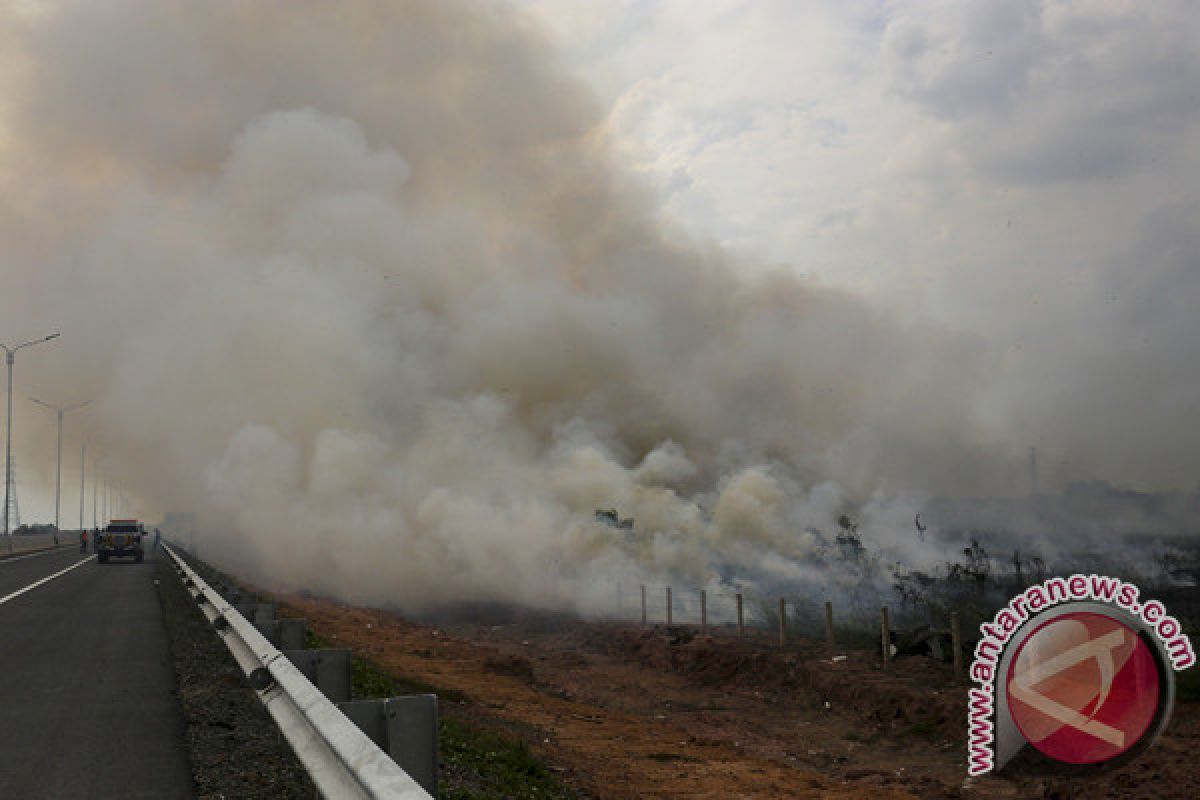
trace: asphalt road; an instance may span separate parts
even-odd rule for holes
[[[174,690],[174,678],[161,613],[153,583],[153,563],[115,562],[100,566],[93,555],[67,549],[0,562],[0,798],[15,800],[26,798],[186,798],[195,796],[183,737],[184,723]],[[62,570],[69,570],[15,597],[10,595]]]

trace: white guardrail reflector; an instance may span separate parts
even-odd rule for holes
[[[183,576],[185,584],[223,640],[322,795],[331,800],[346,798],[384,798],[402,800],[432,800],[431,796],[350,720],[247,620],[164,542],[163,547]]]

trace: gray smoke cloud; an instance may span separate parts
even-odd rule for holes
[[[485,599],[596,606],[612,599],[603,583],[676,575],[698,586],[718,581],[721,569],[777,582],[813,578],[808,560],[848,509],[890,558],[925,564],[941,556],[912,536],[912,516],[928,493],[989,492],[1021,485],[1026,443],[986,409],[1004,370],[1004,352],[978,338],[899,320],[855,296],[780,272],[752,279],[711,244],[689,240],[658,217],[654,204],[605,149],[602,109],[566,74],[529,24],[505,7],[432,0],[400,3],[68,2],[3,11],[0,227],[5,243],[4,335],[59,327],[63,341],[21,362],[20,381],[52,396],[96,398],[77,424],[145,516],[172,509],[197,510],[213,521],[202,549],[277,582],[364,602],[416,606]],[[627,538],[592,518],[599,507],[636,519],[636,535]],[[43,431],[21,445],[33,465],[47,449]]]

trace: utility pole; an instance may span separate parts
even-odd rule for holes
[[[81,468],[80,472],[81,482],[79,513],[79,529],[81,533],[84,528],[84,510],[86,493],[85,489],[86,447],[86,442],[82,444],[81,457]]]
[[[13,545],[9,524],[9,515],[12,481],[12,376],[16,352],[23,348],[51,340],[61,335],[56,332],[41,339],[30,341],[10,348],[0,343],[0,347],[6,352],[7,376],[7,415],[6,438],[5,502],[4,513],[4,533],[8,541],[8,549],[11,554]]]
[[[65,413],[80,409],[87,405],[91,401],[87,401],[72,406],[60,407],[32,397],[29,399],[44,407],[56,412],[57,424],[57,456],[56,479],[55,528],[54,541],[58,545],[58,532],[60,525],[61,479],[62,465],[62,449],[63,421]]]

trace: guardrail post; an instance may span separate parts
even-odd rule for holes
[[[389,700],[387,709],[388,749],[396,763],[428,791],[433,797],[437,797],[438,779],[438,711],[436,695],[426,694],[393,698]]]
[[[306,621],[302,619],[285,618],[266,621],[259,620],[254,622],[255,626],[272,645],[281,650],[305,650],[305,633]]]
[[[438,712],[436,695],[425,694],[339,703],[338,708],[432,796],[437,798],[438,782]]]
[[[306,620],[298,618],[280,618],[278,622],[278,633],[280,644],[276,646],[282,650],[300,650],[305,649],[305,642]]]
[[[279,625],[279,620],[273,620],[265,623],[259,622],[253,623],[259,631],[268,641],[273,647],[280,648]]]
[[[242,615],[253,624],[260,625],[268,625],[275,620],[275,608],[274,604],[266,603],[245,603],[237,604],[230,602],[238,611]]]
[[[352,698],[352,654],[350,649],[283,650],[284,655],[291,661],[302,674],[333,702],[349,702]]]

